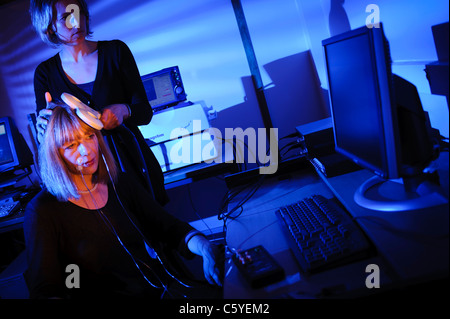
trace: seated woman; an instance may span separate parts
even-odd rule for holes
[[[170,296],[167,272],[158,260],[150,257],[146,249],[146,244],[155,247],[159,242],[176,249],[184,256],[202,255],[205,278],[211,284],[220,285],[218,270],[215,263],[215,247],[203,236],[188,224],[181,221],[164,211],[140,185],[118,171],[112,156],[100,132],[83,123],[67,105],[60,104],[54,107],[42,144],[39,149],[39,167],[44,188],[28,205],[25,212],[24,231],[27,249],[28,267],[26,278],[31,298],[58,298],[145,297],[160,297],[165,293]],[[68,285],[71,273],[66,269],[78,269],[79,286]]]

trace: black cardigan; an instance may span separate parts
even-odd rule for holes
[[[28,267],[25,275],[31,298],[66,297],[68,296],[90,298],[121,296],[138,296],[155,290],[145,280],[114,234],[98,211],[85,209],[70,202],[60,202],[44,189],[27,205],[25,213],[24,230],[26,244]],[[101,210],[112,224],[121,240],[136,260],[141,260],[156,267],[157,262],[151,260],[146,252],[143,239],[130,220],[127,213],[131,216],[134,223],[154,248],[159,243],[165,243],[168,247],[176,249],[183,255],[188,258],[193,256],[188,249],[185,240],[186,236],[194,230],[190,225],[177,219],[168,213],[149,196],[143,188],[137,186],[133,180],[121,173],[119,181],[115,184],[120,203],[111,184],[108,185],[108,202]],[[66,271],[66,266],[74,264],[80,268],[80,288],[66,289],[65,280],[70,275]],[[154,285],[158,280],[138,262]],[[122,210],[121,203],[125,206],[126,211]]]
[[[46,107],[45,92],[50,92],[53,100],[60,100],[61,94],[65,92],[74,95],[92,108],[100,111],[105,107],[112,104],[129,104],[132,116],[123,122],[135,135],[142,151],[148,167],[153,188],[157,201],[161,204],[167,203],[168,199],[164,186],[164,179],[161,168],[154,155],[146,143],[138,127],[149,123],[153,115],[134,57],[126,44],[119,40],[111,41],[98,41],[98,66],[92,94],[91,96],[69,80],[63,69],[59,53],[39,64],[35,71],[34,80],[34,86],[36,102],[36,113]],[[118,134],[114,130],[108,131],[104,130],[103,134]]]
[[[47,60],[39,64],[35,71],[34,84],[36,99],[36,113],[46,107],[45,92],[49,92],[54,100],[60,100],[61,94],[65,92],[73,94],[92,108],[100,111],[105,107],[111,104],[129,104],[132,116],[127,121],[127,125],[132,126],[145,125],[149,123],[152,117],[152,111],[145,92],[134,57],[126,44],[118,40],[111,41],[98,41],[98,66],[92,96],[88,95],[75,84],[70,81],[63,70],[60,58],[59,53]]]

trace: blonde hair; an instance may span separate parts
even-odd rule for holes
[[[66,201],[72,198],[79,198],[80,196],[72,179],[72,175],[66,163],[59,150],[64,144],[78,138],[86,132],[94,132],[97,138],[99,147],[99,157],[103,156],[105,160],[99,160],[99,165],[97,170],[93,176],[93,182],[106,184],[109,180],[109,174],[114,182],[117,177],[117,167],[113,156],[102,136],[101,132],[90,127],[80,120],[70,107],[62,103],[54,103],[55,107],[46,129],[43,142],[39,148],[39,168],[42,181],[49,192],[61,201]]]
[[[54,6],[60,0],[30,0],[30,6],[29,11],[31,19],[32,24],[37,33],[45,43],[53,47],[57,47],[66,43],[58,37],[54,30],[54,24],[56,17],[54,17]],[[85,0],[75,0],[79,5],[81,13],[85,15],[86,19],[86,31],[88,37],[92,35],[92,32],[90,28],[90,15],[89,11],[88,6]]]

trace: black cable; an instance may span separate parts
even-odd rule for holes
[[[228,205],[234,197],[235,197],[243,191],[247,187],[251,184],[249,183],[245,185],[244,185],[239,188],[231,190],[228,191],[224,196],[221,203],[219,210],[218,218],[219,220],[223,220],[223,232],[227,233],[227,221],[226,214],[223,212],[228,209]],[[225,244],[228,246],[226,239],[226,235],[225,238]]]
[[[219,214],[218,219],[220,220],[224,220],[225,224],[227,219],[235,219],[241,215],[243,211],[243,210],[242,206],[253,196],[263,183],[265,179],[265,175],[262,175],[256,183],[253,183],[253,186],[243,198],[243,199],[230,210],[229,210],[225,213],[224,214],[225,207],[223,206],[221,207],[221,211]],[[227,198],[226,202],[228,203],[235,197],[243,191],[246,187],[243,188],[239,190],[231,196]],[[241,208],[241,211],[236,215],[232,215],[238,208]],[[249,184],[245,185],[248,186]]]
[[[249,192],[232,210],[228,212],[227,217],[228,218],[234,219],[240,216],[242,212],[242,211],[237,215],[232,216],[231,214],[233,214],[238,208],[242,208],[242,207],[256,192],[259,189],[263,182],[265,177],[265,175],[264,175],[260,177],[260,178],[253,188],[253,189],[249,191]]]
[[[106,225],[109,230],[113,233],[120,244],[125,251],[130,257],[137,268],[145,280],[153,287],[157,289],[162,289],[167,292],[167,288],[161,280],[153,270],[149,268],[154,274],[160,283],[161,283],[162,287],[159,287],[151,282],[145,275],[142,271],[133,255],[131,253],[126,247],[120,238],[117,232],[111,222],[98,206],[93,195],[89,189],[85,180],[82,170],[80,170],[81,177],[83,182],[91,197],[98,213],[101,218]]]
[[[111,231],[116,237],[123,248],[128,254],[131,258],[141,274],[144,278],[151,286],[155,288],[164,290],[161,296],[161,300],[164,295],[166,291],[173,297],[168,288],[162,281],[152,268],[141,260],[137,259],[145,266],[150,270],[163,287],[159,287],[151,282],[145,275],[142,271],[133,255],[131,253],[126,247],[121,240],[110,221],[102,211],[98,209],[97,205],[93,196],[86,184],[84,177],[80,170],[83,182],[88,190],[99,213],[102,219]],[[146,244],[146,239],[141,231],[134,222],[128,213],[128,212],[121,201],[118,195],[116,188],[105,159],[102,153],[102,156],[106,166],[108,174],[110,178],[114,192],[119,203],[130,221],[141,237]],[[168,275],[178,282],[178,283],[187,288],[193,288],[193,287],[183,282],[174,276],[165,266],[159,255],[155,252],[156,256],[159,262]],[[188,298],[184,294],[183,297]]]
[[[286,144],[282,147],[279,149],[279,153],[280,153],[287,147],[294,145],[299,145],[298,141],[293,141],[291,142],[290,142]]]
[[[137,225],[136,225],[121,201],[115,186],[115,184],[110,173],[109,168],[103,155],[102,153],[102,156],[105,163],[106,168],[111,181],[112,186],[115,194],[118,201],[128,218],[143,240],[148,246],[150,246],[147,242],[146,238]],[[187,288],[193,288],[193,287],[183,282],[170,273],[165,266],[159,256],[157,252],[154,250],[155,253],[158,260],[168,275],[182,285]],[[150,268],[149,269],[158,277],[154,271]]]
[[[299,148],[302,146],[299,144],[294,144],[296,145],[291,145],[282,155],[281,153],[281,158],[282,158],[290,151],[297,148]]]
[[[292,138],[297,137],[299,136],[297,132],[296,132],[289,134],[279,139],[282,140],[288,138]]]
[[[214,233],[212,231],[208,224],[204,221],[204,218],[200,216],[196,208],[195,207],[192,197],[190,186],[189,184],[187,185],[188,191],[188,195],[191,205],[192,208],[194,212],[197,216],[205,225],[208,229],[211,235],[212,234]]]

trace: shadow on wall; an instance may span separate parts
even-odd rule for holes
[[[330,36],[334,36],[347,31],[351,30],[350,23],[346,12],[343,6],[346,0],[331,0],[331,3],[329,17],[329,26]]]
[[[297,126],[319,120],[329,116],[329,109],[326,103],[321,89],[321,85],[311,52],[309,50],[276,60],[263,66],[272,80],[273,86],[266,90],[266,96],[273,125],[279,129],[279,138],[283,137],[289,134],[294,133]]]
[[[210,122],[210,126],[219,130],[222,134],[222,138],[227,139],[226,129],[231,129],[242,128],[245,132],[248,128],[252,128],[256,131],[260,128],[264,128],[264,124],[262,118],[259,108],[255,91],[251,75],[241,78],[245,93],[244,102],[235,105],[218,112],[217,117]],[[227,144],[236,143],[234,147],[244,151],[240,152],[242,161],[249,162],[249,155],[249,153],[256,154],[257,145],[251,146],[247,140],[241,140],[237,137],[236,141],[226,140],[222,140],[221,144],[224,148]],[[246,167],[250,169],[259,166],[252,159],[250,161],[255,164]]]
[[[307,50],[290,56],[284,57],[266,64],[264,68],[270,77],[272,83],[264,83],[264,92],[273,126],[279,130],[277,135],[281,138],[295,132],[295,127],[307,123],[319,120],[330,116],[329,106],[328,91],[322,88],[311,51]],[[245,92],[244,102],[226,108],[217,113],[217,118],[210,123],[211,126],[220,130],[223,137],[225,128],[263,128],[264,125],[256,97],[255,90],[251,77],[241,77],[242,82]],[[330,0],[329,28],[331,36],[351,29],[349,19],[344,8],[345,0]]]
[[[280,139],[294,132],[297,126],[322,119],[330,116],[328,104],[327,91],[322,90],[311,52],[309,50],[270,62],[264,66],[272,81],[266,85],[264,91],[273,125],[278,131],[279,149],[293,140]],[[256,130],[264,127],[262,117],[259,109],[252,78],[250,76],[241,78],[246,95],[243,103],[238,104],[221,111],[217,114],[217,118],[210,123],[211,127],[219,129],[224,137],[226,128],[241,128],[245,131],[248,127]],[[251,149],[251,153],[256,154],[258,149]]]

